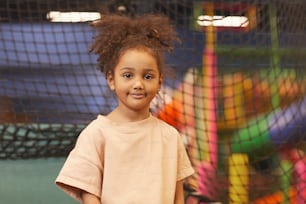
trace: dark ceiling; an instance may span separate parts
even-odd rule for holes
[[[283,27],[290,31],[290,26],[294,24],[294,28],[302,31],[306,31],[306,24],[304,23],[306,20],[306,0],[213,0],[215,1],[207,0],[202,1],[196,0],[0,0],[0,22],[40,22],[47,21],[46,16],[47,12],[52,10],[63,11],[98,11],[102,13],[113,12],[117,11],[118,6],[124,6],[129,14],[154,13],[164,13],[174,20],[178,25],[183,24],[188,21],[193,17],[193,6],[195,2],[212,2],[221,4],[252,4],[257,6],[257,16],[259,24],[267,20],[267,7],[268,3],[276,3],[279,22],[285,22]],[[297,22],[301,24],[296,25]]]

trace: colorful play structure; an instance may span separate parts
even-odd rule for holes
[[[210,116],[203,115],[208,107],[202,105],[198,102],[205,99],[202,94],[196,95],[195,90],[201,89],[192,78],[199,76],[196,70],[190,70],[186,75],[184,81],[173,94],[173,100],[162,108],[158,115],[162,119],[177,127],[186,137],[190,157],[193,163],[197,168],[197,176],[189,181],[197,188],[197,193],[214,201],[218,196],[217,189],[223,188],[218,183],[218,153],[220,156],[219,142],[216,138],[218,132],[226,131],[232,133],[227,142],[228,154],[223,153],[220,157],[227,157],[228,184],[225,181],[229,194],[229,203],[252,203],[256,204],[271,203],[283,203],[300,204],[306,200],[306,158],[304,154],[305,148],[296,150],[297,144],[306,142],[306,89],[306,82],[300,83],[289,78],[292,87],[301,87],[295,90],[291,89],[290,95],[286,90],[286,83],[278,83],[277,88],[281,106],[272,110],[272,105],[264,106],[271,94],[265,89],[267,81],[263,80],[258,84],[258,80],[245,77],[241,81],[241,74],[231,76],[232,78],[237,77],[234,83],[219,87],[223,96],[231,93],[232,97],[225,96],[224,106],[229,106],[224,108],[223,115],[214,121],[216,130],[208,130],[206,122]],[[249,200],[249,193],[252,189],[250,179],[253,170],[252,165],[257,163],[258,158],[271,158],[279,163],[280,173],[278,173],[283,191],[278,191],[254,200]],[[215,136],[210,140],[208,132]],[[283,81],[283,77],[279,77],[278,81]]]
[[[271,68],[259,70],[251,73],[240,72],[218,75],[217,67],[216,28],[208,25],[205,30],[206,42],[203,54],[203,69],[190,69],[177,89],[173,91],[173,100],[166,104],[157,114],[162,119],[177,127],[186,138],[186,143],[191,160],[197,171],[196,175],[187,182],[196,190],[192,193],[199,203],[212,203],[220,198],[220,191],[224,190],[228,195],[227,201],[231,204],[275,204],[279,203],[294,204],[304,204],[306,199],[306,165],[305,146],[296,146],[306,142],[306,79],[297,80],[297,74],[295,70],[281,69],[280,64],[276,20],[276,11],[274,4],[269,5],[271,33]],[[264,161],[268,165],[269,175],[275,174],[279,183],[256,196],[251,195],[254,188],[252,183],[256,178],[257,174],[264,174],[259,164]],[[214,3],[207,3],[203,5],[207,15],[214,15]]]

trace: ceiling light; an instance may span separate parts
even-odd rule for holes
[[[46,17],[49,21],[54,22],[84,22],[93,21],[98,19],[101,18],[101,14],[97,12],[65,12],[55,11],[51,11],[47,13]]]
[[[247,17],[243,16],[215,16],[203,15],[199,15],[197,21],[198,25],[203,26],[225,27],[247,27],[249,23],[249,21]]]

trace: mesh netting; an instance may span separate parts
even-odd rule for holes
[[[172,54],[167,56],[167,61],[177,75],[173,78],[167,78],[159,96],[152,105],[152,113],[174,126],[181,132],[196,173],[187,183],[188,194],[187,203],[193,203],[195,199],[203,203],[211,200],[226,203],[270,203],[304,203],[306,196],[306,124],[306,23],[306,2],[302,0],[292,0],[266,1],[260,0],[244,1],[189,1],[185,0],[123,1],[66,0],[62,1],[40,0],[5,0],[0,3],[0,159],[20,159],[50,157],[65,157],[72,148],[80,131],[98,114],[106,114],[116,106],[116,101],[106,84],[105,78],[96,68],[96,57],[88,52],[93,37],[93,33],[87,22],[50,22],[50,11],[66,12],[70,11],[103,12],[107,10],[114,12],[121,5],[125,6],[127,12],[140,13],[162,12],[170,17],[175,24],[182,41]],[[238,19],[238,23],[231,17],[247,17]],[[221,24],[227,20],[231,23]]]

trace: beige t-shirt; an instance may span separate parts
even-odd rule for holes
[[[99,114],[96,120],[92,121],[82,132],[79,137],[75,147],[69,155],[56,180],[56,184],[63,190],[78,201],[81,201],[80,194],[82,190],[89,192],[99,197],[102,204],[172,204],[174,200],[176,182],[185,178],[193,174],[194,172],[187,155],[179,133],[176,129],[153,116],[141,121],[118,124]]]

